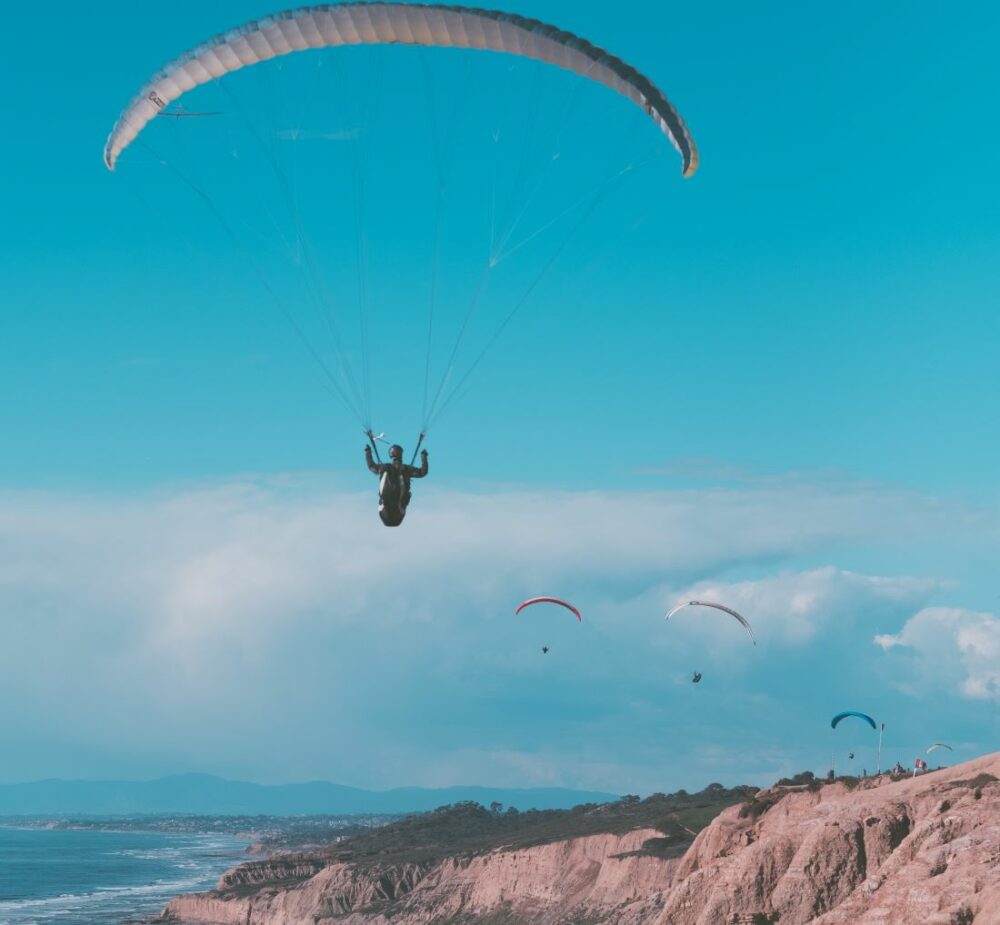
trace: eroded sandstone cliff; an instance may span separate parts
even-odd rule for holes
[[[164,913],[168,920],[203,925],[446,925],[462,923],[537,923],[541,925],[805,925],[910,925],[1000,925],[1000,754],[912,779],[775,788],[724,811],[700,833],[681,858],[659,850],[664,833],[647,827],[622,834],[599,834],[529,847],[499,848],[474,855],[406,864],[379,864],[280,858],[243,865],[224,877],[215,893],[175,898]]]

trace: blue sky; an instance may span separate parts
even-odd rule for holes
[[[280,258],[278,188],[237,105],[302,184],[300,210],[349,330],[356,289],[352,157],[364,158],[375,425],[410,446],[419,421],[436,159],[428,111],[449,151],[439,335],[453,334],[479,269],[495,164],[502,198],[523,157],[541,188],[513,242],[652,149],[661,155],[609,192],[428,438],[432,468],[402,531],[379,526],[358,429],[208,211],[145,151],[129,149],[114,176],[101,165],[101,146],[116,116],[145,78],[182,49],[273,8],[229,1],[142,11],[130,4],[18,6],[0,45],[10,139],[0,153],[0,427],[7,436],[0,464],[0,697],[18,707],[0,716],[8,756],[1,777],[148,775],[195,769],[263,780],[333,779],[355,784],[550,783],[644,791],[723,780],[759,782],[859,750],[830,738],[827,718],[838,709],[867,709],[889,722],[891,755],[910,762],[926,738],[952,740],[964,758],[997,747],[1000,640],[995,576],[998,545],[1000,212],[995,110],[997,9],[981,3],[954,17],[942,4],[799,6],[536,3],[518,10],[591,38],[651,75],[683,113],[703,153],[698,176],[682,181],[677,156],[628,103],[558,73],[485,56],[419,55],[399,49],[310,57],[237,75],[191,102],[224,115],[150,126],[149,144],[206,187],[320,349],[295,266]],[[559,242],[565,222],[504,262],[460,361],[466,365]],[[739,603],[759,628],[758,649],[707,616],[664,626],[669,605],[696,592]],[[521,596],[564,593],[586,612],[579,629],[552,614],[510,617]],[[698,689],[685,681],[695,666],[707,676]],[[321,87],[347,91],[334,106]],[[440,373],[448,340],[431,357]],[[345,332],[356,360],[361,336]]]

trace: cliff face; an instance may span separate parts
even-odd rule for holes
[[[917,922],[927,925],[1000,925],[1000,757],[992,756],[951,769],[896,783],[850,790],[838,784],[813,792],[788,793],[769,806],[773,792],[762,793],[747,808],[729,808],[702,832],[686,854],[665,894],[661,916],[648,921],[686,925],[734,922],[829,925],[866,925]]]
[[[203,925],[389,925],[446,925],[464,923],[563,925],[806,925],[892,925],[913,922],[929,925],[1000,925],[1000,757],[996,755],[914,779],[890,783],[863,782],[853,790],[839,783],[812,790],[764,790],[752,802],[725,810],[701,832],[681,859],[665,859],[641,850],[661,833],[645,828],[622,835],[596,835],[517,850],[500,849],[469,858],[433,863],[377,867],[332,862],[314,873],[305,859],[254,862],[224,876],[216,893],[176,898],[164,913],[172,920]]]
[[[639,830],[623,836],[599,835],[515,851],[496,851],[478,857],[448,860],[434,865],[395,865],[371,870],[337,862],[293,885],[278,883],[257,887],[267,877],[260,869],[270,862],[247,863],[223,876],[216,893],[180,897],[172,901],[166,911],[167,918],[184,922],[218,925],[292,925],[327,921],[344,925],[464,922],[469,921],[558,923],[583,922],[625,902],[636,901],[656,890],[665,873],[678,863],[636,853],[648,839],[661,837],[656,830]]]

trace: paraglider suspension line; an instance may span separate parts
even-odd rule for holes
[[[362,417],[360,409],[351,400],[330,368],[315,348],[277,291],[272,287],[260,266],[225,217],[217,205],[205,190],[170,161],[163,157],[140,137],[136,143],[148,152],[158,163],[169,171],[193,192],[204,204],[223,230],[234,248],[255,274],[261,287],[265,291],[288,322],[308,352],[316,362],[331,386],[346,408],[360,421]]]
[[[366,433],[372,448],[375,457],[378,463],[383,464],[379,453],[377,442],[372,431],[369,429]]]
[[[413,466],[421,449],[426,435],[422,432],[420,434],[411,459],[410,465]]]

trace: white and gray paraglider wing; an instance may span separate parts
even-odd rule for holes
[[[681,610],[690,606],[694,606],[712,608],[727,613],[736,619],[744,628],[752,642],[756,645],[756,639],[750,622],[742,615],[738,612],[724,605],[712,602],[696,600],[690,600],[682,603],[676,606],[666,614],[666,619],[670,619]]]
[[[542,22],[503,12],[444,5],[391,2],[361,2],[317,5],[277,13],[223,33],[180,55],[155,74],[140,90],[121,115],[107,141],[103,155],[107,167],[113,171],[118,158],[152,119],[189,90],[248,66],[295,52],[338,46],[392,44],[484,50],[515,55],[546,62],[606,86],[638,105],[655,123],[681,155],[683,175],[689,177],[697,170],[699,153],[678,111],[649,79],[617,57],[579,37]]]

